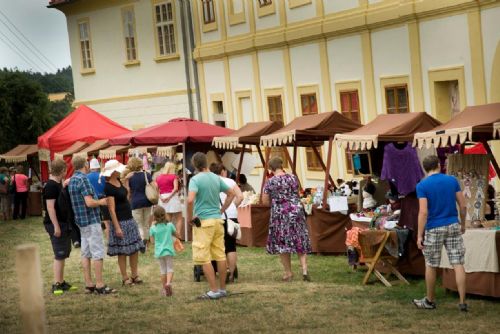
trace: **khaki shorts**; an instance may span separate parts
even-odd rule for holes
[[[193,227],[193,241],[192,246],[193,260],[195,265],[201,265],[209,263],[213,260],[218,261],[225,261],[226,257],[225,252],[223,219],[207,219],[205,220],[201,220],[201,227]]]

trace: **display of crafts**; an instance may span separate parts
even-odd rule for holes
[[[240,205],[240,207],[246,207],[246,206],[259,204],[259,194],[256,194],[252,191],[246,191],[242,193],[243,195],[243,199]]]
[[[317,194],[316,188],[308,188],[300,191],[299,196],[300,194],[301,203],[303,204],[306,214],[310,215],[312,212],[312,207],[314,203],[315,205],[316,192]]]

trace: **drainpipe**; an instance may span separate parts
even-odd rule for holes
[[[184,58],[185,72],[187,89],[189,110],[189,117],[194,120],[194,112],[191,85],[191,77],[189,65],[189,60],[190,56],[188,47],[188,43],[186,33],[186,21],[185,14],[186,16],[184,2],[183,0],[179,0],[180,12],[181,19],[182,37],[183,48]]]
[[[197,65],[196,60],[192,57],[192,53],[195,47],[194,34],[193,28],[192,13],[191,5],[189,0],[186,0],[186,10],[188,22],[189,36],[191,52],[192,65],[193,69],[193,75],[196,92],[197,114],[199,122],[202,120],[201,103],[201,99],[199,81]]]

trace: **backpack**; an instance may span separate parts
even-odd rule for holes
[[[59,217],[65,221],[63,222],[70,223],[74,223],[75,219],[75,217],[71,202],[70,195],[68,189],[68,187],[63,187],[60,192],[57,199],[56,203],[58,211],[61,217]]]

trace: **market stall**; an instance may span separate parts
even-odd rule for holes
[[[272,133],[283,127],[282,122],[270,121],[257,122],[249,123],[229,135],[221,137],[215,137],[212,144],[217,148],[227,150],[240,150],[240,154],[237,172],[237,180],[240,173],[244,157],[244,153],[247,147],[255,146],[263,167],[266,167],[266,160],[260,146],[260,140],[262,136]],[[267,240],[267,234],[270,210],[269,206],[254,204],[251,204],[238,208],[238,218],[242,231],[242,238],[237,242],[241,245],[248,246],[265,247]],[[261,188],[261,194],[265,178],[266,172],[264,170]]]
[[[79,141],[91,144],[100,139],[108,139],[131,131],[90,108],[84,105],[81,105],[53,127],[42,135],[38,137],[39,158],[41,162],[41,172],[43,181],[48,180],[48,163],[54,156],[55,152],[62,152],[72,146],[75,142]]]
[[[492,261],[498,262],[498,247],[499,241],[498,222],[494,221],[484,222],[484,217],[482,209],[485,205],[483,197],[488,181],[487,161],[491,162],[498,177],[500,171],[499,167],[488,142],[497,138],[500,127],[500,102],[486,105],[471,106],[466,108],[448,122],[429,131],[415,134],[414,145],[420,147],[429,147],[442,148],[460,144],[462,150],[467,142],[481,142],[488,153],[485,159],[480,155],[472,155],[454,154],[448,162],[448,172],[456,176],[460,182],[467,202],[475,204],[472,212],[468,210],[466,224],[467,230],[463,237],[467,248],[465,262],[467,286],[467,293],[498,297],[500,293],[500,272],[497,267],[487,266]],[[452,290],[456,290],[456,286],[452,277],[454,277],[452,269],[444,269],[443,276],[443,287]],[[472,168],[482,169],[481,173],[464,170]],[[474,241],[479,235],[487,236],[480,242]],[[488,249],[496,251],[496,256],[491,252],[484,251]],[[479,255],[471,257],[470,253]],[[442,266],[446,265],[441,261]],[[458,165],[457,169],[453,165]]]
[[[374,165],[373,173],[381,175],[383,179],[390,180],[399,195],[401,207],[398,222],[399,226],[409,229],[411,241],[407,242],[407,248],[404,256],[399,259],[397,267],[400,272],[405,274],[420,275],[425,274],[425,265],[423,257],[416,246],[416,241],[418,226],[418,201],[415,194],[415,186],[423,175],[418,156],[414,148],[410,144],[416,132],[429,130],[437,126],[441,123],[423,111],[403,114],[385,114],[377,116],[373,121],[352,132],[336,135],[335,140],[340,146],[353,152],[362,151],[375,151],[378,157],[383,156],[383,159]],[[390,160],[396,161],[394,168],[390,169]],[[367,223],[372,220],[374,216],[368,216]],[[363,221],[354,215],[351,219]]]
[[[42,214],[42,209],[41,188],[31,179],[32,175],[31,172],[36,175],[39,179],[38,161],[36,161],[38,153],[38,146],[34,144],[32,145],[19,145],[7,152],[0,155],[0,160],[3,160],[7,163],[18,164],[27,162],[30,172],[28,172],[31,184],[28,195],[27,208],[27,214],[31,216],[38,216]]]
[[[80,155],[91,158],[96,157],[97,158],[101,149],[104,149],[110,146],[108,142],[108,139],[100,139],[102,140],[97,140],[93,143],[89,145],[74,153],[72,154],[75,155]]]
[[[310,230],[310,235],[313,252],[338,253],[345,252],[345,242],[338,243],[340,239],[345,241],[345,228],[350,226],[350,221],[348,216],[340,213],[327,210],[327,202],[329,185],[334,186],[335,184],[330,174],[333,144],[333,139],[336,134],[353,131],[362,125],[336,112],[327,112],[318,114],[297,117],[283,128],[261,138],[261,144],[268,147],[287,146],[293,147],[293,156],[291,163],[292,172],[297,176],[297,152],[299,147],[308,147],[312,149],[323,169],[325,176],[321,205],[312,209],[312,214],[308,216],[307,220]],[[323,145],[328,140],[328,151],[325,164],[318,148]]]
[[[176,146],[176,150],[181,151],[183,159],[183,185],[187,184],[186,170],[187,162],[187,150],[195,149],[208,151],[214,137],[227,135],[233,132],[233,130],[209,124],[186,118],[176,118],[164,123],[138,130],[126,135],[121,135],[110,139],[109,144],[114,145],[151,146],[172,145]],[[187,221],[184,222],[184,231],[178,231],[180,235],[184,235],[185,240],[190,240],[191,236],[189,232],[189,227]],[[184,198],[186,198],[186,189],[184,186]],[[167,151],[173,150],[168,147]],[[186,217],[185,211],[183,216]]]

